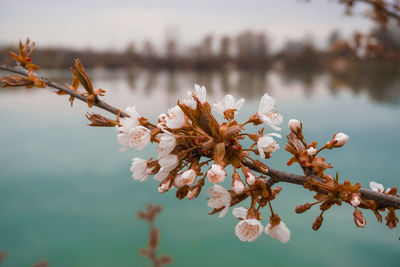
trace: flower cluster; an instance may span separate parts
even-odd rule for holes
[[[235,117],[246,100],[242,99],[236,100],[232,95],[228,95],[211,105],[207,100],[207,92],[205,87],[195,85],[194,90],[188,92],[188,98],[179,101],[177,105],[169,109],[167,113],[159,115],[158,124],[152,124],[138,113],[133,105],[124,111],[130,116],[121,119],[116,127],[118,133],[117,140],[122,146],[120,150],[125,151],[131,148],[141,150],[150,143],[155,143],[158,154],[157,158],[145,160],[135,157],[132,161],[131,171],[135,180],[145,181],[150,175],[154,175],[154,179],[161,182],[158,188],[159,193],[164,193],[175,187],[177,198],[181,199],[186,198],[190,200],[198,197],[206,181],[214,185],[206,190],[209,196],[208,206],[214,209],[211,213],[220,213],[220,217],[224,216],[232,205],[236,205],[250,196],[252,203],[246,215],[237,217],[240,221],[235,231],[241,241],[252,241],[260,235],[243,237],[254,229],[262,230],[260,209],[266,206],[279,193],[280,189],[272,189],[266,181],[263,176],[258,176],[245,164],[250,160],[260,168],[267,170],[267,166],[251,158],[250,153],[257,155],[264,159],[269,158],[280,146],[274,138],[281,138],[281,134],[275,133],[264,134],[264,127],[257,133],[251,134],[242,132],[247,124],[260,125],[264,123],[276,130],[280,130],[279,126],[284,119],[275,109],[275,100],[266,93],[261,99],[258,111],[243,123],[236,122]],[[270,223],[265,229],[270,236],[284,242],[289,240],[290,232],[271,209],[272,213]],[[232,188],[227,190],[221,185],[228,176],[228,171],[232,172],[231,180]],[[251,147],[244,147],[241,141],[248,137],[252,143]],[[223,122],[219,123],[212,111],[223,116]],[[251,225],[257,225],[256,229]]]

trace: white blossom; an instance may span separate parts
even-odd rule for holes
[[[239,110],[240,110],[243,105],[245,101],[246,100],[242,98],[235,102],[235,98],[231,95],[229,94],[225,96],[224,99],[213,104],[213,107],[216,112],[222,115],[223,115],[226,110],[233,109],[237,110],[233,113],[236,115],[237,115]]]
[[[194,93],[200,102],[200,103],[204,104],[206,101],[206,88],[204,86],[200,86],[196,84],[194,85],[195,91]]]
[[[264,123],[268,125],[275,130],[276,130],[278,131],[282,129],[278,127],[275,125],[280,125],[283,121],[283,116],[275,111],[275,99],[270,96],[266,93],[261,99],[258,113],[259,117]]]
[[[154,178],[154,180],[159,181],[161,181],[168,177],[168,176],[170,172],[171,171],[166,171],[165,169],[163,170],[160,169],[155,175]]]
[[[197,105],[197,102],[194,100],[193,95],[196,96],[200,103],[204,104],[206,101],[206,89],[204,86],[200,86],[196,84],[194,86],[195,90],[193,91],[188,91],[187,94],[189,97],[189,99],[185,99],[182,101],[183,105],[184,105],[192,109],[196,109]]]
[[[185,116],[183,112],[179,106],[176,106],[168,110],[168,113],[165,119],[166,121],[166,126],[171,129],[176,129],[180,128],[184,125],[185,121]]]
[[[224,181],[227,174],[226,173],[226,172],[222,166],[218,164],[213,164],[209,170],[208,169],[207,176],[208,178],[211,183],[219,183]]]
[[[163,193],[167,192],[170,189],[171,181],[169,178],[167,181],[165,181],[159,185],[158,190],[158,191],[160,194]]]
[[[139,119],[140,117],[139,113],[136,110],[136,106],[126,107],[125,111],[129,116],[130,117],[125,117],[120,119],[120,121],[121,127],[117,126],[116,125],[116,130],[119,132],[123,132],[127,133],[132,129],[140,125]]]
[[[184,99],[182,102],[182,104],[192,109],[196,109],[197,105],[196,101],[192,98],[188,98],[190,99]],[[190,93],[191,95],[191,92],[187,92]]]
[[[123,131],[117,135],[117,140],[122,146],[120,149],[121,152],[126,151],[130,148],[134,148],[137,150],[141,150],[150,143],[150,130],[142,126],[136,126],[127,132]]]
[[[161,168],[160,169],[161,172],[169,172],[174,169],[178,166],[179,162],[178,156],[174,154],[170,154],[166,156],[161,158],[160,158],[158,162]]]
[[[158,118],[158,122],[157,127],[164,131],[165,131],[166,123],[167,114],[163,113],[161,113]]]
[[[281,138],[281,135],[276,133],[269,133],[271,134],[267,134],[259,138],[257,144],[259,153],[261,158],[265,158],[265,154],[268,153],[272,153],[276,151],[276,150],[280,148],[279,144],[273,138],[273,136],[280,138]]]
[[[179,163],[179,159],[178,159],[177,155],[173,154],[169,154],[169,155],[163,157],[159,159],[158,164],[159,162],[160,168],[159,170],[154,177],[154,180],[159,181],[161,181],[165,179],[174,168],[176,168]]]
[[[264,229],[262,224],[256,219],[244,219],[239,222],[235,228],[235,233],[240,240],[244,242],[252,242],[256,240],[262,234],[263,230]]]
[[[360,195],[356,193],[354,194],[353,194],[350,202],[352,206],[356,207],[360,205],[361,201]]]
[[[229,192],[223,187],[219,185],[214,185],[214,186],[210,188],[207,190],[207,194],[211,196],[208,200],[208,206],[215,209],[224,208],[221,212],[219,216],[220,217],[224,217],[228,210],[231,204],[231,196]]]
[[[290,119],[288,123],[288,126],[291,131],[292,132],[296,134],[300,133],[302,130],[302,123],[299,121],[295,119]]]
[[[240,179],[236,179],[233,181],[233,185],[232,187],[233,191],[237,194],[241,194],[244,190],[244,184]]]
[[[287,243],[290,239],[291,233],[289,229],[287,227],[284,222],[280,221],[281,222],[277,225],[273,227],[272,227],[270,223],[266,226],[265,231],[265,233],[270,235],[271,238],[274,238],[278,240],[283,243]]]
[[[232,212],[232,214],[236,217],[240,219],[246,219],[247,217],[248,209],[244,207],[235,207]]]
[[[141,182],[145,181],[148,177],[151,172],[151,170],[147,165],[147,160],[142,159],[138,158],[133,158],[132,160],[132,164],[130,169],[133,174],[132,176],[134,180],[138,180]]]
[[[166,156],[172,152],[176,145],[176,140],[173,134],[166,132],[167,133],[162,133],[156,136],[158,137],[160,141],[157,146],[157,150],[159,153],[159,158]]]
[[[384,192],[384,186],[382,184],[374,182],[375,181],[371,181],[369,184],[370,188],[374,191],[379,192]]]
[[[255,183],[256,179],[255,175],[251,172],[247,172],[248,175],[246,177],[246,181],[248,185],[253,185]]]
[[[191,169],[184,171],[183,173],[177,176],[174,180],[174,186],[177,188],[183,187],[183,186],[192,184],[195,182],[197,175],[195,171]]]

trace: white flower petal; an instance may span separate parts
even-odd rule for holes
[[[369,184],[370,188],[374,191],[379,192],[384,192],[384,186],[382,184],[374,182],[375,181],[371,181]]]
[[[248,211],[248,209],[244,207],[235,207],[232,212],[232,214],[236,217],[240,219],[246,219]]]
[[[263,230],[263,226],[262,225],[258,220],[254,219],[247,219],[239,222],[235,228],[235,233],[241,241],[246,242],[252,242],[256,240],[261,234]]]
[[[290,240],[291,234],[290,230],[289,230],[285,224],[281,221],[279,224],[274,227],[271,228],[271,224],[268,224],[265,229],[265,233],[270,235],[271,239],[272,238],[278,239],[280,242],[284,243],[286,243]]]

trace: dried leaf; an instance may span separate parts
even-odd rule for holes
[[[99,114],[91,114],[87,113],[86,115],[87,119],[91,121],[91,125],[90,123],[89,126],[96,127],[114,127],[118,125],[119,125],[119,123],[118,121],[109,119]]]

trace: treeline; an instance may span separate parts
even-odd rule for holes
[[[398,68],[400,60],[400,32],[398,27],[382,27],[372,30],[366,37],[355,33],[354,38],[347,40],[341,37],[340,33],[336,31],[331,34],[327,41],[327,49],[321,51],[315,47],[311,38],[298,41],[288,41],[279,51],[272,53],[270,49],[270,42],[265,33],[259,33],[247,31],[232,37],[228,36],[216,38],[211,35],[206,35],[200,43],[183,49],[175,38],[167,37],[162,50],[150,42],[145,42],[141,45],[131,42],[124,51],[95,51],[90,49],[79,50],[51,47],[46,48],[38,47],[33,54],[33,61],[43,68],[65,68],[70,67],[74,58],[80,58],[86,67],[95,67],[116,68],[136,66],[149,69],[211,71],[233,68],[241,70],[265,70],[272,67],[290,71],[326,70],[347,71],[356,68],[363,68],[367,66],[378,66],[383,65]],[[8,55],[8,51],[17,49],[15,47],[3,47],[0,51],[0,62],[12,65],[12,60]],[[364,64],[371,62],[375,64]]]

